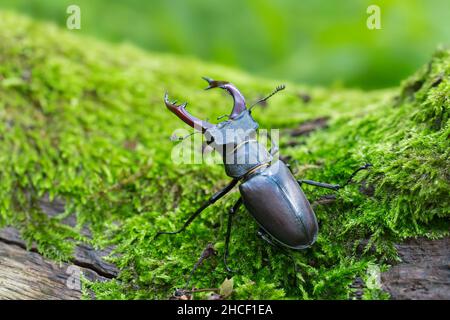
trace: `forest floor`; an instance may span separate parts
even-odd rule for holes
[[[238,273],[228,274],[222,262],[227,213],[239,194],[235,191],[210,208],[182,234],[152,239],[159,229],[174,230],[211,195],[229,182],[220,164],[175,164],[170,155],[179,143],[171,141],[174,131],[184,129],[178,136],[192,132],[165,108],[162,98],[167,90],[174,99],[190,102],[188,110],[200,118],[213,119],[230,112],[231,103],[221,91],[204,92],[203,76],[232,81],[252,102],[272,91],[280,82],[255,77],[236,70],[187,58],[150,53],[128,45],[112,45],[8,12],[0,12],[0,229],[0,298],[168,299],[180,288],[208,242],[219,254],[204,261],[192,278],[190,288],[215,288],[233,299],[373,299],[450,298],[448,237],[449,233],[449,141],[450,50],[438,49],[428,63],[396,88],[368,92],[341,88],[319,88],[286,83],[286,90],[254,109],[253,115],[263,129],[280,129],[280,153],[298,178],[342,184],[356,168],[365,163],[373,164],[370,170],[360,171],[348,186],[335,193],[305,186],[304,191],[313,204],[320,226],[318,241],[313,247],[288,257],[258,238],[256,222],[241,208],[233,230],[229,262]],[[212,290],[193,294],[196,299],[209,297]],[[210,153],[204,159],[214,159],[215,153]]]

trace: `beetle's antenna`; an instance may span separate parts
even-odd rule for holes
[[[183,137],[175,136],[177,135],[172,135],[170,138],[170,140],[175,142],[176,141],[182,141],[186,139],[195,134],[200,133],[201,133],[200,131],[197,131],[193,132]]]
[[[261,99],[256,102],[250,106],[249,111],[251,111],[253,107],[262,102],[266,101],[271,97],[280,91],[284,90],[285,89],[285,85],[284,84],[282,85],[277,86],[275,90],[270,94],[264,98]]]
[[[216,119],[219,120],[220,120],[226,117],[229,118],[229,115],[227,114],[225,114],[220,116]]]

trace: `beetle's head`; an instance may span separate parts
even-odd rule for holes
[[[236,117],[219,123],[211,128],[207,129],[204,133],[208,145],[209,145],[221,153],[228,152],[233,149],[238,145],[248,140],[255,139],[256,134],[258,127],[258,123],[252,118],[250,113],[248,110],[244,110]]]
[[[208,87],[204,89],[220,88],[226,90],[231,96],[234,102],[232,110],[227,120],[219,123],[215,125],[203,120],[198,119],[187,112],[186,107],[187,103],[176,105],[176,102],[169,102],[167,92],[164,99],[167,108],[179,117],[183,121],[192,127],[204,133],[208,144],[219,150],[223,150],[225,146],[234,145],[246,140],[253,136],[256,132],[258,125],[251,116],[249,111],[246,106],[245,99],[239,90],[231,83],[224,81],[219,81],[204,77],[203,79],[208,82]]]

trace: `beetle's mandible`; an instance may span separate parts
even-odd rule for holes
[[[293,249],[303,249],[312,246],[318,236],[318,223],[314,212],[301,187],[302,183],[335,190],[347,185],[358,171],[368,168],[370,163],[358,168],[343,186],[306,180],[297,180],[283,161],[275,159],[274,155],[278,152],[278,148],[272,144],[271,150],[267,150],[256,138],[258,124],[251,115],[252,107],[247,108],[244,96],[232,83],[204,78],[210,85],[205,89],[220,88],[225,90],[233,97],[234,104],[228,119],[215,125],[192,116],[186,109],[186,103],[178,105],[169,101],[167,93],[164,98],[165,106],[187,124],[202,132],[205,136],[207,143],[222,154],[226,174],[233,179],[226,187],[213,195],[208,201],[195,211],[179,230],[171,232],[163,231],[156,234],[155,238],[163,234],[176,234],[183,231],[202,211],[224,196],[239,183],[240,197],[229,212],[224,255],[224,260],[227,270],[231,271],[227,264],[232,222],[233,217],[239,207],[243,204],[259,225],[260,229],[259,235],[269,242]],[[280,86],[268,96],[258,102],[266,100],[278,91],[283,90],[285,86]]]

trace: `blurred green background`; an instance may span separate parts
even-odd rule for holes
[[[45,20],[51,20],[62,26],[66,25],[66,7],[72,3],[81,7],[81,30],[72,31],[88,34],[113,42],[130,42],[149,50],[193,56],[203,60],[215,62],[240,68],[260,76],[326,86],[333,85],[371,89],[398,85],[399,81],[412,73],[429,59],[431,54],[439,44],[448,45],[450,41],[450,0],[387,0],[329,1],[308,0],[160,0],[156,1],[126,0],[0,0],[0,8],[12,9]],[[369,30],[366,26],[367,15],[366,10],[371,3],[381,7],[381,30]]]

